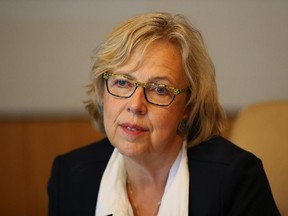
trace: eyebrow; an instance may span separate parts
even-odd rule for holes
[[[172,80],[167,77],[159,76],[155,77],[154,77],[150,80],[153,82],[166,81],[170,84],[169,85],[171,84],[174,85],[174,81],[173,83]]]
[[[176,82],[173,82],[169,77],[163,76],[154,76],[156,77],[149,78],[147,82],[144,82],[145,83],[157,83],[167,85],[172,85],[172,86],[176,85]],[[134,76],[130,74],[134,72],[133,71],[126,73],[128,72],[116,71],[115,75],[116,74],[120,74],[125,76],[130,79],[141,82],[143,82],[143,81],[137,79],[135,76]],[[167,84],[161,83],[158,82],[162,82],[160,81],[165,81],[169,82]]]

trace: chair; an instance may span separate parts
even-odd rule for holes
[[[231,131],[230,140],[242,148],[247,150],[253,153],[262,160],[264,168],[268,177],[274,198],[279,209],[282,215],[288,215],[288,100],[286,101],[275,101],[259,103],[249,106],[242,111],[240,113],[236,119]]]

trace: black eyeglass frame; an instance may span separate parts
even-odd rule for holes
[[[144,89],[144,95],[147,102],[154,105],[159,106],[169,106],[174,100],[176,96],[182,93],[186,92],[190,92],[190,87],[187,87],[183,89],[179,89],[174,87],[163,84],[151,83],[143,83],[132,79],[123,74],[114,74],[105,72],[102,76],[105,81],[106,87],[107,90],[110,95],[121,98],[129,98],[135,93],[136,89],[140,86]],[[135,88],[129,96],[120,96],[112,93],[109,89],[108,84],[108,80],[111,76],[115,76],[122,77],[130,81],[135,84]],[[154,85],[167,88],[173,95],[170,102],[167,104],[160,104],[154,103],[150,101],[149,100],[146,94],[146,87],[149,85]]]

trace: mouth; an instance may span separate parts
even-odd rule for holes
[[[138,131],[140,129],[133,127],[128,127],[130,126],[126,127],[128,130],[134,131]]]
[[[125,123],[121,123],[123,124],[120,124],[120,127],[127,132],[130,132],[134,134],[138,134],[139,133],[148,131],[148,130],[136,124]]]

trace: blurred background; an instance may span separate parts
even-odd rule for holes
[[[250,104],[260,101],[288,99],[288,0],[253,0],[249,1],[205,0],[95,0],[0,0],[0,143],[1,147],[0,160],[1,175],[0,180],[0,215],[47,215],[47,197],[46,188],[53,159],[55,156],[102,138],[103,134],[95,131],[82,104],[85,99],[85,85],[89,82],[90,60],[92,51],[112,28],[127,18],[143,12],[152,11],[165,11],[184,14],[202,33],[216,68],[220,101],[228,115],[227,129],[223,135],[229,138],[229,131],[238,112]]]

